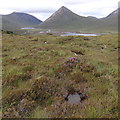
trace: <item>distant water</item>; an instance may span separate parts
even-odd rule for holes
[[[20,28],[23,29],[36,29],[32,27],[23,27],[25,28]]]
[[[99,36],[96,34],[87,34],[81,33],[83,34],[79,33],[75,33],[69,32],[66,32],[60,36]]]

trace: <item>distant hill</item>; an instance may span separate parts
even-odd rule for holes
[[[109,19],[114,17],[118,17],[118,14],[120,14],[120,8],[117,9],[108,15],[106,18],[110,18]]]
[[[40,28],[45,29],[54,29],[63,30],[76,31],[93,32],[105,32],[116,31],[117,29],[116,30],[117,21],[117,17],[112,17],[112,18],[111,20],[111,16],[113,16],[113,14],[110,15],[105,18],[100,19],[90,16],[88,17],[80,16],[74,13],[67,8],[63,6],[58,10],[46,20],[37,26]]]
[[[111,13],[106,17],[101,19],[104,23],[104,27],[109,28],[107,29],[112,30],[117,31],[118,29],[118,17],[119,15],[117,14],[120,14],[120,8],[117,9]]]
[[[6,15],[2,15],[2,29],[5,30],[14,30],[19,29],[23,27],[30,27],[41,23],[42,21],[31,15],[25,13],[13,12],[13,13]]]

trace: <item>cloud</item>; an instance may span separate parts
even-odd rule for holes
[[[52,13],[39,13],[41,14],[35,13],[28,13],[30,14],[34,16],[35,16],[41,20],[43,21],[47,19],[49,15],[50,17],[52,15]],[[41,18],[42,18],[43,19],[41,19]]]
[[[30,13],[52,13],[57,9],[49,8],[46,9],[42,8],[44,9],[39,8],[35,9],[37,8],[33,9],[27,9],[21,10],[19,11]]]
[[[64,4],[67,5],[75,5],[78,4],[76,5],[81,4],[87,3],[92,1],[92,2],[97,0],[63,0]]]
[[[82,4],[78,4],[74,5],[70,4],[67,6],[74,12],[80,15],[85,16],[83,15],[87,16],[91,16],[91,15],[99,18],[104,17],[111,13],[112,12],[116,9],[117,9],[118,5],[118,0],[110,0],[112,1],[106,0],[98,0],[100,1],[96,0],[88,0],[84,1]],[[81,1],[82,0],[78,1],[81,2]]]
[[[106,16],[113,11],[118,8],[118,1],[120,0],[2,0],[0,4],[0,14],[6,14],[10,13],[14,11],[21,12],[32,13],[30,14],[34,15],[38,18],[42,20],[44,20],[50,16],[53,13],[57,10],[62,6],[64,5],[65,6],[69,9],[78,14],[84,16],[91,16],[102,17]]]
[[[46,0],[2,0],[0,6],[1,10],[3,8],[18,9],[22,9],[29,8],[29,9],[34,8],[55,8],[59,6],[60,7],[63,3],[58,0],[50,0],[52,1]]]

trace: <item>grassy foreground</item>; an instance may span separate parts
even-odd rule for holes
[[[19,35],[9,34],[3,33],[3,58],[2,56],[3,63],[3,79],[2,84],[3,88],[3,117],[5,118],[9,117],[16,118],[22,117],[23,118],[52,118],[54,117],[61,118],[117,118],[119,110],[118,109],[118,91],[117,93],[118,85],[118,34],[105,35],[93,37],[71,36],[63,37],[52,35]],[[70,105],[66,99],[66,95],[71,94],[76,92],[83,95],[81,102],[82,103]]]

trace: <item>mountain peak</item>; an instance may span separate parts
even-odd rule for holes
[[[63,6],[57,10],[53,15],[53,16],[61,14],[65,14],[64,15],[67,13],[68,14],[74,13],[66,7],[64,6]]]
[[[10,14],[19,14],[23,12],[21,12],[13,12]]]
[[[59,9],[67,9],[65,8],[67,7],[63,6]]]
[[[10,14],[8,15],[16,15],[14,16],[18,15],[16,16],[20,15],[18,16],[24,15],[28,15],[28,14],[20,12],[13,12]]]
[[[63,10],[69,10],[70,11],[67,7],[63,6],[61,8],[60,7],[58,11]]]
[[[79,15],[75,15],[75,13],[74,13],[70,10],[64,6],[61,7],[47,19],[43,22],[54,21],[61,21],[62,17],[64,20],[68,20],[72,18],[71,17],[73,18]],[[43,23],[42,22],[42,24],[43,24]]]

